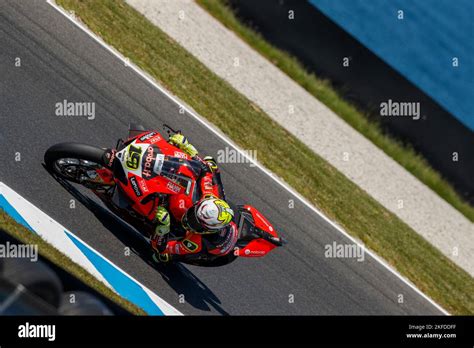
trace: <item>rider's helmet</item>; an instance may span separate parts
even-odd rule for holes
[[[184,228],[198,233],[209,233],[216,232],[227,226],[232,221],[234,214],[233,210],[230,207],[224,200],[212,197],[202,200],[193,206],[183,215],[182,222]]]

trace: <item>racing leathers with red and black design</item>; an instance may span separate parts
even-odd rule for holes
[[[177,260],[197,257],[203,253],[218,256],[222,256],[232,252],[236,242],[238,234],[236,224],[229,219],[222,228],[217,228],[208,229],[196,220],[196,211],[204,201],[215,199],[213,201],[223,206],[225,210],[232,212],[227,203],[222,200],[223,191],[220,182],[220,175],[219,170],[215,162],[211,157],[205,158],[207,165],[203,173],[198,182],[199,186],[200,198],[183,216],[181,220],[180,226],[173,226],[173,228],[183,228],[185,233],[184,237],[177,240],[169,240],[170,221],[171,221],[168,211],[163,207],[157,208],[155,234],[151,239],[151,246],[156,252],[153,259],[158,262],[166,262],[172,259]],[[171,142],[187,153],[191,152],[195,156],[198,152],[185,140],[180,139],[179,142]],[[191,146],[194,151],[186,151]]]

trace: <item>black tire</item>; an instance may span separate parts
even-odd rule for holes
[[[30,292],[41,298],[48,303],[55,307],[58,307],[60,302],[61,296],[63,289],[61,281],[54,271],[44,263],[38,260],[34,262],[24,258],[18,258],[14,259],[6,258],[4,261],[3,267],[1,275],[4,278],[15,284],[21,284]]]
[[[81,291],[71,291],[63,294],[59,308],[59,315],[84,315],[101,316],[105,316],[114,315],[112,311],[102,302],[95,296],[89,293]],[[71,303],[71,298],[72,294],[74,297],[74,303]]]
[[[55,162],[62,158],[69,158],[80,159],[94,162],[103,166],[104,165],[103,161],[105,150],[90,145],[78,143],[60,143],[50,147],[45,153],[44,157],[44,161],[47,169],[53,172],[57,175],[69,181],[78,182],[70,177],[64,175],[56,169]]]

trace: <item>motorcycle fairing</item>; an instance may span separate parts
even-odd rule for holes
[[[126,181],[116,180],[120,186],[133,201],[132,208],[142,215],[147,216],[151,221],[154,217],[155,202],[152,200],[142,205],[144,198],[153,193],[165,194],[170,196],[170,207],[178,216],[193,204],[192,195],[195,190],[196,180],[200,172],[200,166],[190,159],[188,155],[164,140],[159,133],[153,131],[141,133],[133,139],[128,139],[121,150],[115,154],[122,167]]]
[[[263,257],[277,246],[281,245],[282,242],[273,226],[270,223],[257,209],[249,205],[245,205],[240,208],[239,233],[239,238],[235,252],[236,255],[242,257]]]

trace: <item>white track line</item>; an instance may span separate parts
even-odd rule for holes
[[[348,238],[352,242],[364,248],[365,252],[378,262],[408,286],[434,306],[445,315],[451,315],[447,311],[420,290],[412,283],[400,274],[376,254],[370,250],[361,242],[357,240],[317,209],[303,197],[274,174],[250,157],[229,139],[201,117],[199,116],[186,105],[156,82],[151,76],[142,70],[126,58],[119,52],[107,44],[99,37],[69,13],[55,3],[54,0],[46,0],[46,2],[54,8],[115,56],[123,62],[125,66],[129,67],[170,99],[183,108],[199,122],[223,141],[234,148],[253,164],[269,176],[277,183],[293,195],[311,210],[317,214],[338,231]]]

